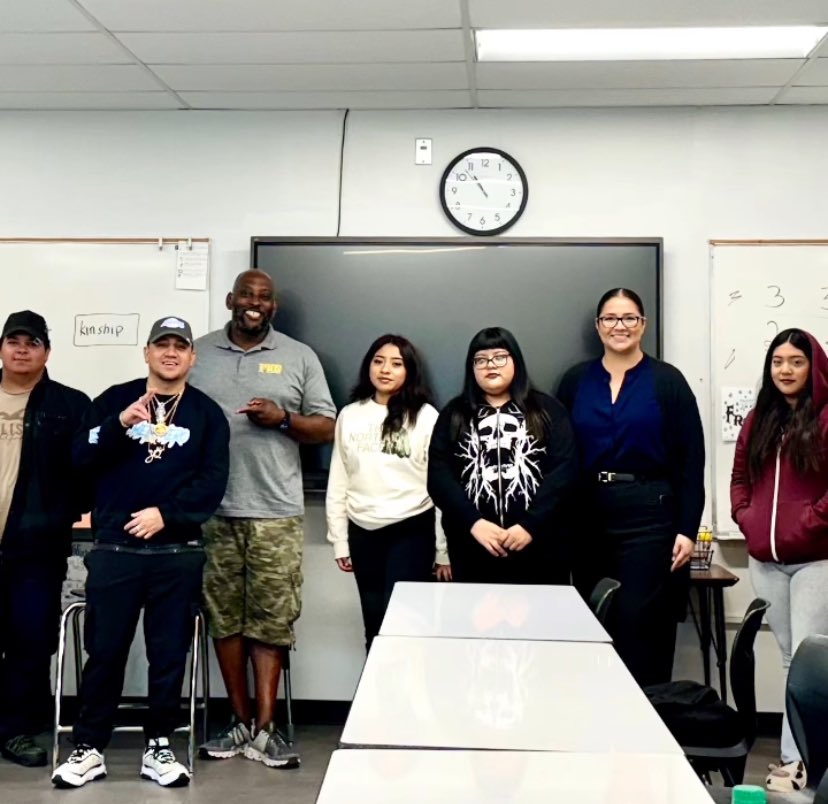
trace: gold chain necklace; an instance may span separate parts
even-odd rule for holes
[[[155,423],[151,424],[152,438],[148,445],[148,453],[145,463],[149,464],[156,460],[160,460],[168,446],[168,442],[159,441],[169,432],[173,419],[183,395],[184,389],[165,402],[153,397],[151,403],[155,417]],[[167,413],[167,407],[171,402],[172,406]]]

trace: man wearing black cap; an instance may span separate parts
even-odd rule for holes
[[[148,711],[144,726],[146,742],[140,775],[164,786],[183,786],[190,782],[189,770],[176,761],[168,740],[181,718],[180,700],[187,653],[192,637],[194,616],[199,606],[204,558],[201,542],[201,525],[219,505],[227,483],[229,426],[218,404],[186,382],[195,357],[191,327],[181,319],[171,315],[153,323],[145,352],[149,376],[110,388],[95,400],[75,443],[76,466],[92,472],[94,485],[93,526],[96,544],[87,557],[86,661],[80,692],[80,712],[73,729],[74,751],[51,777],[57,787],[77,787],[106,775],[103,752],[110,738],[121,693],[129,650],[142,608],[148,662]]]
[[[63,580],[71,547],[72,524],[90,504],[80,474],[72,471],[72,439],[91,403],[86,394],[51,380],[45,368],[51,350],[46,322],[39,314],[26,310],[10,314],[0,336],[0,492],[0,754],[23,766],[45,766],[47,753],[32,740],[32,734],[41,731],[50,687],[50,658],[57,645]]]

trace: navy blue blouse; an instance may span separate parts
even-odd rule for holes
[[[656,395],[653,366],[649,357],[645,355],[637,365],[626,372],[618,397],[613,405],[610,386],[611,376],[599,358],[590,365],[579,387],[571,413],[571,417],[582,460],[582,467],[586,472],[611,471],[655,476],[667,476],[667,449],[664,441],[662,413]]]

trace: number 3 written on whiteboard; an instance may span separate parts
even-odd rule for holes
[[[766,307],[775,308],[779,308],[785,303],[786,299],[781,293],[781,287],[777,285],[768,285],[767,290],[773,290],[774,292],[771,298],[771,302],[776,302],[778,299],[778,303],[770,303],[766,304]]]

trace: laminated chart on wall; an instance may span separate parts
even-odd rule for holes
[[[729,488],[736,438],[745,415],[752,407],[761,382],[764,358],[771,341],[781,331],[794,327],[810,331],[828,351],[828,241],[766,241],[762,242],[714,241],[711,246],[711,357],[712,409],[711,454],[713,477],[714,526],[718,537],[737,536],[740,532],[730,516]]]
[[[190,322],[195,338],[207,332],[209,321],[208,269],[209,239],[186,238],[60,239],[0,239],[0,270],[7,279],[0,307],[0,326],[10,312],[29,308],[46,317],[52,348],[47,367],[54,380],[81,389],[93,397],[112,385],[147,374],[143,351],[151,324],[162,316],[176,315]]]

